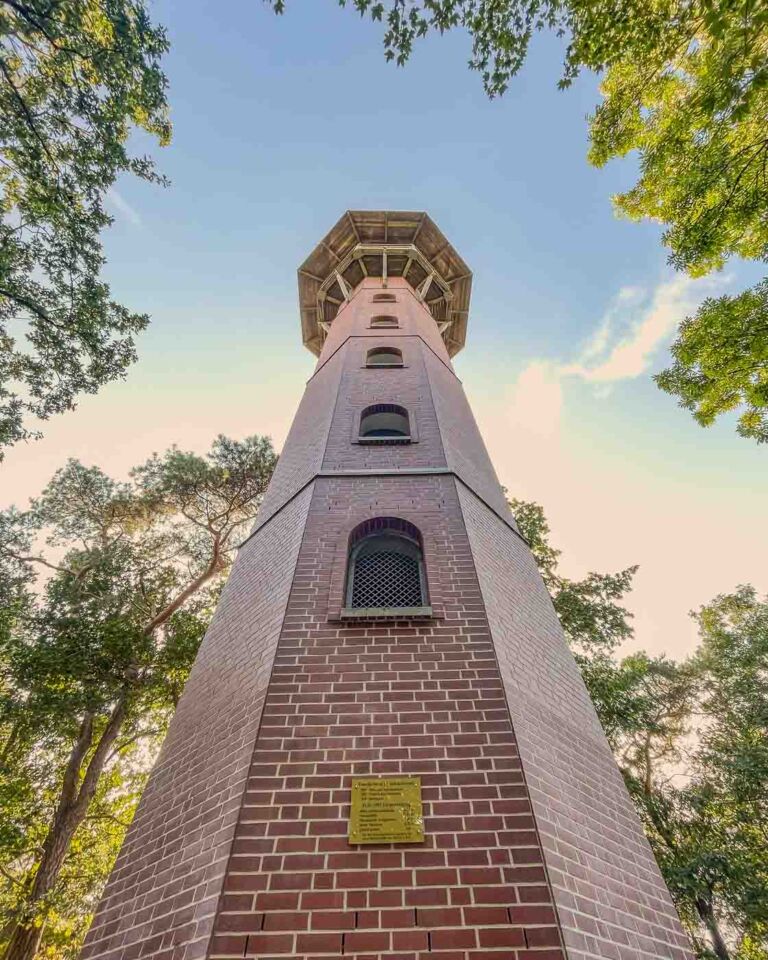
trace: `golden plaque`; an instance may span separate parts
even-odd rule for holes
[[[424,841],[424,828],[420,777],[370,779],[352,778],[351,811],[348,838],[350,844],[418,843]]]

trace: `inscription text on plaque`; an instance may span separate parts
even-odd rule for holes
[[[424,842],[424,830],[420,777],[370,779],[352,778],[351,810],[348,839],[351,844],[394,843]]]

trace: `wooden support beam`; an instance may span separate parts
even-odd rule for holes
[[[358,243],[360,243],[360,236],[353,218],[350,211],[347,211],[347,217],[350,225]]]
[[[417,296],[420,301],[424,301],[425,297],[431,286],[433,279],[434,274],[430,272],[425,279],[417,292]]]
[[[335,274],[336,279],[345,301],[350,301],[352,296],[351,292],[348,286],[341,273],[337,270]]]
[[[331,255],[334,259],[337,264],[339,263],[341,259],[337,253],[323,240],[321,244]]]
[[[320,277],[304,269],[300,269],[299,273],[321,284],[323,283],[323,278]]]
[[[415,244],[416,239],[424,224],[426,218],[426,214],[424,212],[421,216],[418,226],[412,238],[411,243]]]

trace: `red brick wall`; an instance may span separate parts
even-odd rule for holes
[[[308,488],[241,550],[203,644],[87,938],[82,958],[182,958],[189,960],[205,956],[247,775],[311,494]]]
[[[558,931],[539,843],[452,476],[321,479],[317,480],[241,813],[210,956],[215,958],[291,956],[396,957],[413,960],[419,955],[440,960],[474,960],[485,955],[518,960],[561,960]],[[442,617],[433,621],[348,623],[328,619],[352,528],[376,515],[397,515],[417,525],[423,535],[431,592],[439,601]],[[350,847],[346,840],[351,776],[421,775],[425,802],[426,840],[422,845]]]
[[[396,302],[382,303],[374,302],[373,296],[382,291],[380,280],[372,279],[365,280],[361,283],[352,300],[340,308],[330,330],[317,365],[317,370],[321,369],[324,365],[345,342],[349,336],[362,337],[378,340],[382,337],[420,336],[426,345],[450,367],[451,363],[446,347],[430,314],[418,300],[409,284],[400,278],[391,278],[388,283],[387,291],[397,297]],[[399,328],[385,328],[371,329],[370,318],[380,314],[398,316]]]
[[[556,615],[530,553],[520,540],[467,490],[460,487],[459,494],[523,764],[530,791],[569,960],[619,957],[623,960],[690,957],[689,945],[681,926],[574,661],[564,641]]]
[[[400,335],[396,341],[404,360],[404,367],[366,368],[365,363],[367,350],[374,346],[390,344],[395,338],[351,338],[337,356],[343,355],[343,369],[332,424],[323,462],[323,470],[356,469],[442,467],[446,465],[440,434],[424,366],[424,353],[428,352],[419,336]],[[360,413],[370,404],[390,402],[404,406],[416,428],[417,442],[407,445],[362,445],[358,443]]]
[[[263,524],[319,471],[322,464],[335,404],[344,357],[343,353],[337,353],[329,361],[322,371],[313,376],[308,383],[280,456],[279,461],[260,509],[254,529]]]
[[[509,522],[516,526],[461,385],[451,368],[442,363],[430,352],[425,351],[424,360],[436,417],[439,425],[447,465]]]

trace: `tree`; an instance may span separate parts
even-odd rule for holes
[[[703,726],[696,756],[696,780],[721,831],[723,853],[728,861],[728,883],[721,894],[728,923],[743,932],[741,949],[750,958],[768,958],[768,599],[760,601],[753,587],[741,586],[733,593],[719,596],[695,613],[702,641],[696,660],[702,679],[702,708],[708,722]]]
[[[620,755],[626,778],[673,897],[703,958],[713,954],[701,944],[703,931],[717,960],[767,960],[768,946],[768,603],[759,600],[751,587],[739,587],[735,593],[718,597],[695,613],[702,645],[686,665],[649,661],[635,688],[641,706],[648,703],[653,713],[640,724],[654,746],[649,759],[638,745],[637,733],[624,737],[631,749]],[[663,667],[661,686],[658,672]]]
[[[88,906],[115,853],[148,765],[140,762],[145,744],[156,745],[175,706],[239,539],[253,520],[277,459],[268,440],[255,436],[239,443],[219,436],[206,458],[173,448],[132,471],[130,483],[116,483],[99,470],[71,461],[59,471],[29,511],[5,513],[1,526],[0,555],[5,580],[22,598],[0,646],[0,724],[3,779],[0,788],[5,825],[0,832],[6,888],[5,960],[32,960],[45,934],[50,941],[76,942],[87,924]],[[50,574],[46,582],[31,582],[32,567]],[[48,549],[37,547],[42,536]]]
[[[524,63],[534,33],[546,29],[568,39],[559,87],[568,87],[583,68],[603,73],[602,98],[590,120],[590,160],[596,167],[636,150],[640,158],[640,177],[632,189],[613,198],[618,212],[633,219],[653,219],[665,225],[664,240],[674,267],[698,276],[720,267],[732,256],[765,261],[768,257],[768,43],[768,6],[755,0],[659,0],[650,4],[634,0],[444,0],[346,0],[348,6],[385,24],[385,56],[401,65],[410,58],[415,41],[431,32],[462,28],[472,37],[470,68],[479,72],[489,97],[502,94]],[[768,316],[764,284],[740,296],[706,302],[694,318],[685,321],[673,349],[674,365],[656,378],[661,388],[677,396],[704,427],[724,412],[744,407],[738,432],[761,442],[766,439],[765,419],[768,409],[768,364],[765,357]],[[285,0],[271,0],[275,11],[282,12]]]
[[[165,144],[170,136],[165,89],[167,81],[158,64],[169,45],[163,30],[152,25],[142,0],[0,0],[0,355],[0,448],[37,434],[28,421],[73,408],[79,393],[94,393],[105,383],[121,376],[135,358],[134,335],[145,328],[149,318],[115,302],[100,275],[104,260],[99,233],[113,221],[104,208],[104,197],[121,173],[129,173],[147,181],[162,182],[149,158],[130,154],[126,143],[133,128],[144,130]]]
[[[707,298],[694,317],[686,318],[680,325],[678,337],[672,347],[673,365],[654,378],[663,390],[678,397],[680,404],[691,411],[698,422],[704,426],[711,425],[720,414],[741,408],[737,429],[741,435],[762,442],[768,442],[768,279],[734,297]]]

